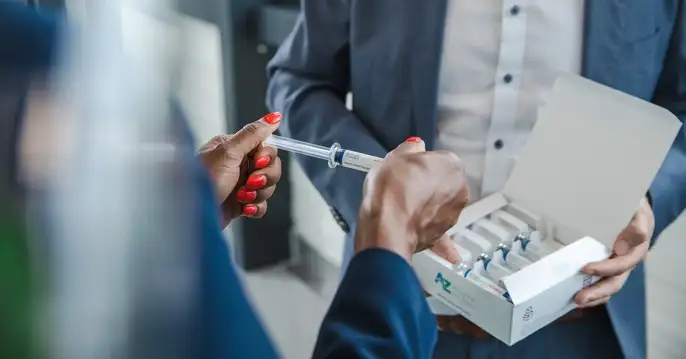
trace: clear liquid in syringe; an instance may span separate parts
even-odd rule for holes
[[[278,149],[310,157],[317,158],[328,161],[329,167],[333,168],[340,166],[364,172],[368,172],[383,160],[382,158],[350,150],[343,149],[338,143],[334,143],[330,148],[310,143],[276,135],[272,135],[264,141],[264,145],[276,147]]]

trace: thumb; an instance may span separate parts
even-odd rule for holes
[[[424,141],[419,137],[409,137],[406,141],[401,143],[397,148],[390,152],[394,154],[413,153],[417,153],[426,151]]]
[[[247,155],[256,148],[270,136],[278,127],[278,125],[282,118],[282,114],[278,112],[274,112],[266,115],[259,120],[253,122],[245,126],[226,141],[224,143],[225,148],[239,156],[243,157]]]
[[[629,253],[634,248],[639,246],[646,240],[643,234],[646,231],[641,231],[640,228],[646,227],[641,222],[642,217],[635,215],[627,227],[618,235],[613,247],[614,253],[618,256],[623,256]]]
[[[630,244],[626,239],[621,236],[615,241],[613,248],[614,253],[618,256],[623,256],[627,254],[630,250],[631,249]]]

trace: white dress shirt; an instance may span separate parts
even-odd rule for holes
[[[563,72],[579,73],[581,68],[584,21],[584,0],[448,0],[438,100],[437,148],[452,151],[459,155],[465,166],[472,201],[502,189],[514,164],[516,156],[523,146],[534,125],[538,109],[546,100],[556,77]]]

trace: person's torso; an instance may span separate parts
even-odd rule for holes
[[[353,96],[352,106],[355,114],[380,144],[390,150],[410,136],[422,136],[430,149],[434,148],[438,114],[440,73],[446,24],[450,21],[448,7],[454,0],[383,0],[375,1],[349,0],[349,21],[349,42],[347,47],[349,88]],[[628,2],[621,0],[585,1],[582,17],[580,0],[577,9],[571,0],[564,0],[559,6],[565,11],[544,13],[539,8],[547,2],[539,0],[523,0],[515,3],[520,7],[520,17],[508,19],[527,22],[525,35],[507,32],[507,36],[527,36],[523,50],[535,56],[545,50],[535,50],[541,40],[534,36],[550,36],[526,33],[540,27],[559,29],[563,21],[583,27],[580,42],[581,49],[566,45],[565,49],[576,49],[576,58],[559,53],[556,57],[572,63],[557,65],[561,67],[575,67],[584,77],[646,100],[651,100],[659,80],[676,19],[678,0],[636,0]],[[560,36],[570,40],[579,35],[578,30],[569,30]],[[501,28],[492,29],[491,41],[502,33]],[[460,14],[457,21],[473,21]],[[509,7],[501,5],[501,11],[509,12]],[[580,19],[564,12],[574,11]],[[537,25],[528,25],[535,16]],[[546,83],[540,79],[531,79],[540,83]],[[461,24],[454,24],[460,28],[467,28]],[[479,24],[479,29],[489,25]],[[345,144],[354,149],[355,144]],[[456,78],[455,83],[465,80]]]
[[[428,150],[434,148],[437,137],[443,47],[450,0],[381,0],[375,1],[349,0],[349,71],[350,91],[353,96],[352,110],[379,143],[390,150],[410,136],[420,136],[425,140]],[[681,31],[677,17],[679,4],[678,0],[614,0],[592,1],[586,0],[583,15],[582,49],[567,44],[564,48],[568,55],[554,54],[568,63],[553,67],[540,64],[531,67],[531,75],[536,76],[535,68],[550,71],[546,76],[562,67],[575,69],[584,77],[645,100],[652,100],[658,90],[673,31]],[[629,357],[645,357],[644,275],[642,265],[636,268],[620,293],[607,306],[623,350]],[[525,134],[534,121],[523,111],[534,111],[531,104],[545,99],[545,94],[538,93],[533,89],[529,91],[537,97],[528,99],[520,95],[516,105],[517,119],[510,121]],[[576,21],[568,14],[550,13],[561,18],[541,18],[536,26],[557,26],[548,21]],[[490,119],[481,123],[482,146],[489,145]],[[543,49],[526,49],[537,46],[540,39],[526,39],[525,52],[542,53]],[[516,3],[526,12],[533,4],[540,6],[543,0],[523,0]],[[543,89],[550,80],[532,78],[529,82]],[[352,239],[348,238],[344,263],[352,256]],[[571,40],[577,33],[569,30],[557,35]],[[506,173],[512,162],[508,160],[505,165],[491,167]],[[491,81],[495,83],[497,64],[492,65]],[[572,0],[565,0],[562,5],[570,12]],[[520,110],[523,102],[531,106],[529,110]],[[490,28],[494,33],[501,34],[503,30]],[[355,143],[346,144],[348,148],[355,149]],[[455,77],[456,84],[464,79]],[[503,179],[503,174],[493,177]]]
[[[501,189],[508,177],[518,153],[523,146],[534,125],[539,107],[544,104],[555,80],[562,73],[579,73],[581,69],[584,16],[584,0],[567,0],[533,3],[496,0],[478,1],[454,0],[448,2],[447,7],[439,81],[437,131],[435,147],[458,153],[465,166],[472,201]]]

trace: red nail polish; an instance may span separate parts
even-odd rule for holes
[[[265,175],[253,175],[248,178],[246,182],[246,186],[250,189],[257,189],[261,188],[265,185],[267,180]]]
[[[242,213],[247,216],[254,216],[257,212],[257,206],[250,204],[243,206],[243,210]]]
[[[279,123],[282,118],[282,114],[278,112],[274,112],[268,114],[263,117],[263,120],[269,124],[274,124]]]
[[[236,196],[236,197],[239,202],[243,202],[252,201],[256,199],[257,193],[256,191],[252,191],[242,188],[237,191]]]
[[[423,140],[420,137],[414,136],[406,139],[406,142],[413,143],[419,142]]]
[[[269,156],[264,156],[257,158],[255,161],[255,169],[260,169],[264,168],[268,166],[271,160]]]

